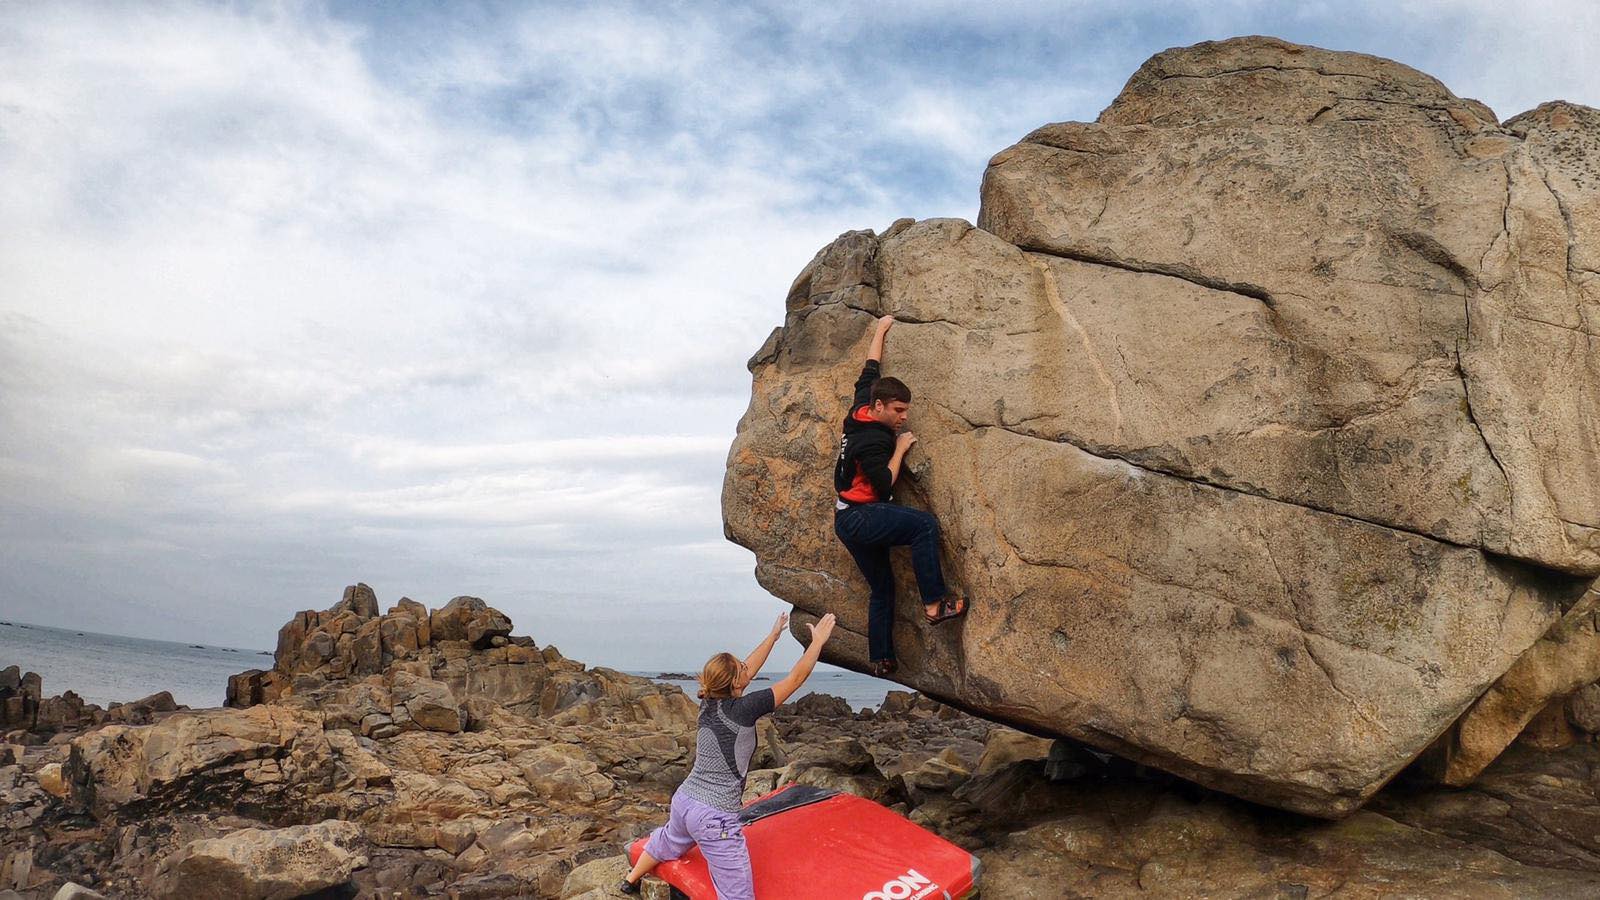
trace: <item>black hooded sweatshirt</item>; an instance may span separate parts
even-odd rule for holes
[[[896,435],[892,429],[870,417],[871,385],[880,377],[880,362],[868,359],[856,383],[852,404],[843,421],[841,442],[834,473],[834,485],[841,501],[851,504],[874,502],[888,502],[892,497],[893,477],[888,467],[896,443]]]

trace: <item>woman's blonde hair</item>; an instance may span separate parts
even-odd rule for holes
[[[705,665],[699,678],[700,688],[698,695],[701,699],[716,698],[732,698],[740,676],[741,661],[731,653],[723,652],[712,657]]]

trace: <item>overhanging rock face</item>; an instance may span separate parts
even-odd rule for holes
[[[1600,355],[1600,111],[1555,102],[1506,122],[1423,74],[1386,60],[1250,38],[1164,52],[1146,63],[1097,122],[1048,125],[996,156],[985,173],[979,227],[953,220],[897,223],[883,235],[851,231],[820,252],[790,290],[785,321],[753,359],[754,395],[730,455],[722,502],[729,538],[756,551],[760,583],[807,614],[838,613],[844,633],[829,646],[832,661],[865,668],[866,587],[832,532],[831,464],[839,424],[876,315],[895,314],[884,369],[912,385],[915,448],[900,498],[940,516],[949,573],[976,601],[964,623],[924,629],[906,569],[895,635],[905,684],[991,717],[1085,741],[1250,799],[1319,816],[1348,813],[1438,737],[1585,593],[1600,567]]]

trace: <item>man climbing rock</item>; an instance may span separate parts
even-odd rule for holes
[[[947,592],[939,558],[939,525],[933,514],[890,502],[906,455],[917,439],[913,433],[902,430],[912,401],[909,389],[899,378],[881,377],[881,362],[886,335],[895,322],[891,315],[879,318],[865,365],[856,383],[853,402],[844,420],[834,479],[838,499],[834,531],[854,559],[870,587],[868,642],[873,674],[883,678],[897,669],[892,637],[894,581],[890,563],[890,547],[909,546],[927,623],[935,625],[966,613],[967,600]]]

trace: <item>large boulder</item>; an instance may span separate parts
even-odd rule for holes
[[[466,641],[479,648],[488,646],[492,638],[510,635],[512,624],[508,617],[489,606],[482,600],[474,597],[461,596],[453,599],[444,607],[433,612],[430,618],[432,639],[436,641]]]
[[[285,674],[275,669],[271,670],[251,669],[236,674],[229,677],[225,694],[224,707],[245,708],[270,701],[281,695],[286,679]]]
[[[166,714],[188,708],[178,705],[170,691],[161,691],[140,699],[124,703],[112,703],[107,712],[107,719],[115,723],[138,725],[151,723]],[[230,678],[230,685],[234,679]]]
[[[459,732],[462,728],[462,716],[459,703],[447,685],[439,681],[418,677],[408,672],[395,672],[392,689],[393,721],[403,730],[410,728],[448,733]]]
[[[76,693],[69,690],[58,696],[46,698],[40,701],[32,731],[47,733],[79,730],[95,724],[105,719],[104,711],[96,705],[87,703]]]
[[[22,672],[18,666],[12,665],[0,671],[0,732],[15,730],[32,730],[36,724],[42,693],[42,677],[34,672]]]
[[[72,805],[107,821],[130,821],[171,809],[224,809],[244,807],[294,816],[303,815],[314,796],[326,792],[337,770],[335,755],[324,734],[322,716],[315,711],[275,705],[262,705],[243,710],[219,709],[174,714],[148,726],[107,725],[72,740],[63,772]]]
[[[174,900],[207,897],[235,900],[291,900],[344,884],[356,870],[367,865],[367,857],[359,851],[363,840],[360,827],[352,822],[329,821],[277,829],[241,829],[220,838],[195,840],[162,862],[154,887],[155,896]]]
[[[838,428],[876,316],[894,314],[884,369],[909,383],[916,398],[909,425],[921,437],[898,487],[899,501],[936,512],[943,526],[948,579],[974,599],[965,623],[923,630],[908,567],[898,569],[898,680],[941,700],[1035,732],[1066,736],[1260,802],[1327,817],[1348,814],[1426,748],[1580,600],[1600,570],[1600,362],[1591,349],[1600,319],[1600,111],[1556,102],[1505,122],[1424,74],[1387,60],[1250,37],[1163,52],[1146,63],[1096,122],[1049,124],[993,158],[984,178],[979,222],[900,220],[882,235],[851,231],[820,251],[790,288],[785,321],[751,360],[754,394],[730,453],[722,501],[728,537],[755,551],[760,584],[797,607],[794,630],[827,611],[841,619],[826,660],[865,669],[865,584],[832,532],[831,468]],[[1533,708],[1496,711],[1498,722],[1526,721],[1550,699],[1545,689],[1508,692]]]
[[[375,619],[379,614],[379,609],[375,593],[372,588],[364,583],[359,583],[346,588],[340,602],[330,609],[330,613],[350,612],[362,620]]]

